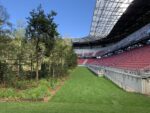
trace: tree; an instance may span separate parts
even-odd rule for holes
[[[56,38],[56,41],[53,49],[50,56],[46,59],[45,60],[48,64],[49,69],[48,69],[51,73],[51,75],[54,79],[54,77],[58,77],[62,76],[66,74],[68,70],[76,66],[77,62],[76,64],[77,59],[76,55],[73,50],[72,47],[71,41],[67,40],[69,39]]]
[[[41,65],[41,60],[45,55],[48,56],[49,56],[54,44],[55,40],[55,36],[58,36],[57,27],[57,26],[54,21],[54,16],[56,16],[56,13],[54,11],[50,11],[52,12],[48,14],[45,14],[44,10],[42,9],[41,4],[37,9],[30,12],[30,17],[26,18],[28,19],[28,25],[26,31],[26,35],[29,40],[34,43],[36,50],[35,54],[36,58],[36,79],[38,82],[39,76],[39,69]]]

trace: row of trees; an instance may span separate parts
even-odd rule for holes
[[[25,25],[19,25],[18,29],[12,30],[11,24],[8,21],[8,17],[9,17],[4,7],[0,5],[0,83],[7,84],[12,82],[9,81],[12,81],[20,79],[29,79],[33,78],[37,81],[41,78],[58,77],[62,76],[66,74],[70,68],[72,68],[76,66],[76,56],[74,52],[72,47],[71,40],[67,39],[63,39],[59,37],[59,33],[57,31],[57,25],[54,21],[54,17],[56,16],[56,12],[52,11],[46,15],[40,4],[40,6],[35,10],[30,11],[30,17],[27,18],[27,24],[28,22],[27,28],[21,27]],[[5,25],[5,29],[2,27]],[[8,31],[6,28],[10,28]],[[6,27],[7,24],[8,27]]]

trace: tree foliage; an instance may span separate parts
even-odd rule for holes
[[[46,79],[60,77],[67,75],[68,70],[74,68],[76,65],[76,55],[73,50],[71,42],[69,39],[62,39],[57,31],[57,25],[54,21],[54,17],[56,16],[56,12],[52,11],[46,15],[40,4],[40,6],[35,10],[30,11],[30,15],[27,19],[28,24],[26,28],[22,23],[19,23],[17,28],[12,31],[8,34],[2,26],[8,21],[8,17],[5,10],[3,8],[3,12],[4,13],[0,12],[0,17],[2,16],[1,20],[0,29],[3,33],[0,34],[0,84],[4,84],[6,87],[9,83],[10,84],[15,86],[15,81],[29,79],[33,79],[38,81],[39,79],[46,78]]]
[[[36,80],[40,79],[39,78],[39,73],[38,73],[40,65],[41,65],[41,61],[44,56],[45,55],[49,56],[54,44],[55,38],[58,34],[57,29],[56,31],[57,26],[54,22],[54,16],[56,16],[56,14],[53,10],[51,13],[47,14],[46,15],[44,11],[41,6],[41,4],[37,9],[30,12],[30,17],[26,18],[28,19],[28,25],[26,34],[27,38],[31,40],[35,45],[36,51]]]

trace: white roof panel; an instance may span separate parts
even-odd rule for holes
[[[95,37],[104,38],[109,34],[115,25],[122,15],[126,10],[130,4],[131,4],[133,0],[97,0],[96,2],[96,6],[94,11],[93,20],[92,20],[90,33],[89,33],[91,37]]]
[[[106,38],[114,27],[116,23],[117,23],[120,18],[124,13],[128,7],[133,1],[134,0],[96,0],[96,4],[95,9],[93,13],[93,15],[90,31],[89,35],[86,37],[78,39],[75,39],[72,41],[77,42],[85,42],[99,39]]]

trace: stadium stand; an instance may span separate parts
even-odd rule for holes
[[[150,67],[150,45],[149,45],[142,47],[133,49],[131,50],[126,51],[122,53],[115,55],[104,58],[98,59],[88,59],[87,63],[86,64],[94,65],[103,66],[118,68],[128,69],[129,70],[133,70],[146,69],[146,67]]]
[[[95,53],[95,56],[99,56],[103,55],[105,51],[99,51]]]
[[[116,84],[120,87],[127,91],[131,91],[150,95],[150,7],[150,0],[145,0],[143,3],[143,0],[129,0],[128,4],[132,4],[126,9],[122,9],[126,12],[123,12],[121,18],[117,17],[118,21],[114,20],[117,23],[112,26],[111,22],[114,21],[113,18],[119,14],[117,11],[113,12],[113,8],[106,6],[113,6],[110,0],[105,1],[106,4],[101,4],[99,0],[97,0],[92,23],[91,27],[90,36],[85,37],[77,40],[73,42],[73,46],[77,54],[80,54],[78,62],[80,65],[88,67],[88,68],[99,76],[104,76]],[[115,4],[119,4],[116,7],[124,6],[125,0],[118,3],[118,0],[114,0]],[[111,9],[109,14],[113,13],[113,15],[110,15],[106,12],[109,12],[108,8]],[[102,16],[98,11],[96,10],[102,10]],[[102,9],[101,9],[101,5],[104,5]],[[110,19],[109,16],[114,16]],[[108,24],[110,24],[109,26],[108,28]]]
[[[88,59],[78,59],[78,65],[82,66],[86,64],[87,64]]]
[[[83,64],[85,60],[86,59],[78,59],[78,65],[83,65]]]

